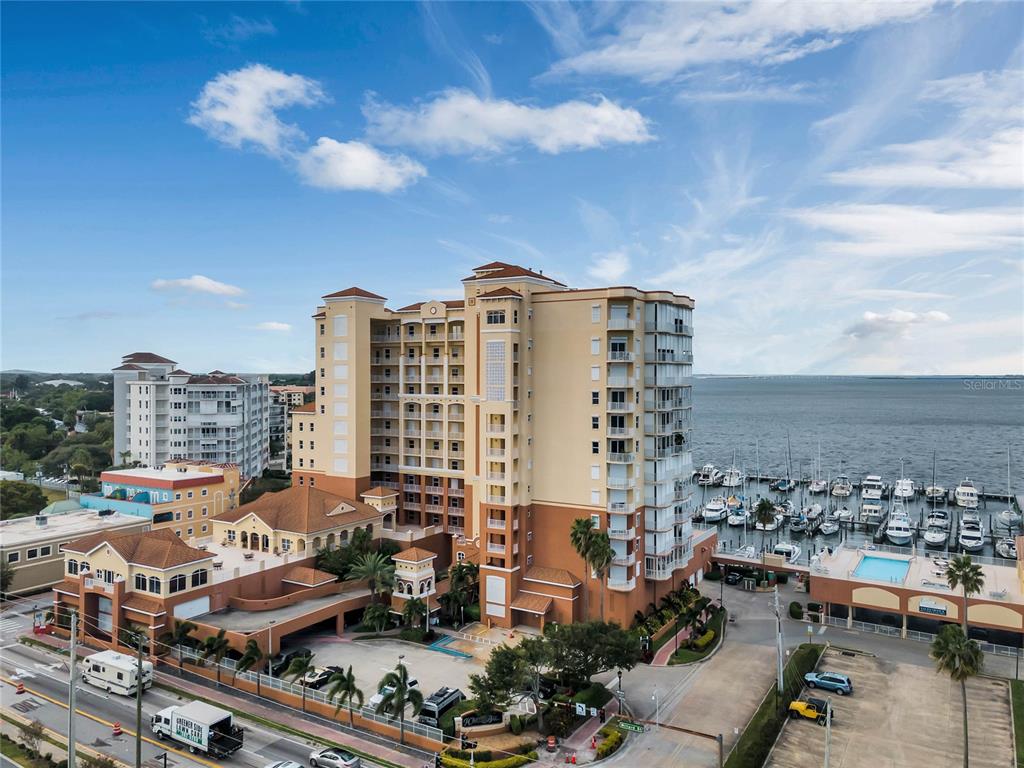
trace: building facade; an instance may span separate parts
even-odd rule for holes
[[[695,531],[692,525],[691,453],[692,299],[666,291],[642,291],[629,287],[572,290],[539,272],[497,262],[479,267],[463,281],[462,298],[387,309],[384,297],[356,287],[326,295],[313,317],[317,390],[312,410],[292,415],[293,481],[353,497],[373,485],[397,491],[397,528],[441,530],[450,536],[455,559],[476,559],[481,567],[481,614],[498,626],[583,618],[583,602],[594,619],[603,603],[606,615],[628,625],[635,612],[682,581],[697,578],[714,548],[713,531]],[[569,542],[569,528],[577,518],[588,518],[610,537],[616,556],[603,582],[589,573]]]
[[[269,463],[270,419],[269,383],[265,376],[224,374],[221,370],[198,376],[179,369],[173,361],[150,353],[134,353],[124,357],[122,365],[114,369],[114,413],[115,459],[123,463],[138,462],[151,467],[160,467],[174,458],[236,464],[244,477],[259,476]]]
[[[98,510],[112,510],[124,515],[141,517],[151,522],[154,529],[168,528],[183,539],[208,535],[212,532],[211,521],[215,516],[234,509],[239,505],[240,473],[236,465],[172,461],[159,468],[138,468],[104,471],[100,477],[101,492],[81,495],[79,502],[83,507]]]

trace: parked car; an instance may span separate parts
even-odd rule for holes
[[[343,749],[335,748],[325,748],[327,749],[314,750],[309,757],[309,764],[311,768],[359,768],[361,764],[360,758],[352,753]]]
[[[282,651],[275,655],[271,662],[271,674],[275,677],[280,677],[288,668],[292,661],[296,658],[303,656],[311,656],[312,652],[306,648],[294,648],[287,651]]]
[[[793,719],[805,718],[813,720],[820,725],[825,725],[827,705],[825,700],[816,698],[809,698],[805,700],[797,700],[792,702],[789,706],[789,716]],[[830,720],[835,721],[835,710],[831,709]]]
[[[391,686],[385,686],[370,698],[368,705],[373,708],[377,707],[381,702],[386,694],[394,692],[394,688]],[[418,680],[414,679],[409,679],[407,686],[409,689],[418,688]]]
[[[735,571],[729,571],[725,576],[725,583],[729,585],[736,585],[742,580],[742,576],[739,572]]]
[[[830,672],[810,672],[805,675],[805,683],[808,688],[820,688],[824,690],[834,691],[840,695],[853,694],[853,689],[852,682],[847,675]]]
[[[318,690],[324,686],[335,672],[344,671],[341,667],[335,665],[331,665],[323,668],[316,667],[306,674],[302,679],[302,683],[304,686]]]

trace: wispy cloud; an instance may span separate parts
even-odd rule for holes
[[[58,319],[65,320],[79,321],[98,320],[105,320],[120,317],[124,313],[108,310],[88,310],[76,314],[60,316]]]
[[[451,59],[465,71],[473,85],[475,91],[482,96],[489,97],[492,92],[491,78],[479,56],[466,44],[443,4],[425,2],[418,5],[424,25],[427,41],[436,52]]]
[[[223,296],[236,296],[245,293],[242,288],[212,279],[203,275],[194,275],[187,278],[165,279],[157,279],[152,282],[151,287],[156,290],[180,290],[193,293],[199,293]]]
[[[717,103],[739,102],[744,103],[808,103],[817,101],[821,98],[818,87],[813,83],[804,81],[784,82],[757,75],[731,75],[713,79],[703,78],[699,87],[693,86],[680,91],[676,96],[680,102]]]
[[[203,18],[202,35],[209,43],[223,47],[232,47],[240,43],[259,36],[272,36],[277,34],[277,29],[269,19],[252,19],[236,15],[232,15],[228,21],[220,25],[211,24]]]
[[[488,34],[484,34],[483,37],[484,41],[491,45],[497,46],[502,44],[503,40],[503,35],[499,34],[492,33]]]
[[[362,109],[368,123],[367,134],[380,144],[413,146],[432,153],[462,154],[501,153],[526,144],[548,154],[602,148],[610,145],[643,143],[653,140],[646,118],[633,108],[623,107],[601,96],[592,102],[574,100],[547,107],[538,107],[500,99],[481,98],[466,90],[450,89],[434,98],[411,107],[400,107],[381,102],[371,93]]]
[[[595,255],[587,269],[587,275],[605,284],[613,284],[619,282],[627,273],[631,266],[629,254],[623,249]]]
[[[287,323],[274,321],[263,321],[251,327],[255,330],[274,332],[287,332],[292,329],[292,325]]]
[[[489,223],[496,224],[507,224],[512,221],[512,217],[507,214],[493,214],[487,214],[486,219]]]
[[[844,331],[844,335],[857,339],[864,339],[876,336],[898,336],[907,338],[914,326],[926,324],[943,323],[949,322],[950,318],[946,313],[935,310],[923,312],[915,312],[898,309],[894,309],[886,313],[864,312],[862,319],[849,327]]]

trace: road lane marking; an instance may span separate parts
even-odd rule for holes
[[[168,752],[173,753],[211,768],[223,768],[220,764],[210,761],[188,752],[183,751],[167,745],[163,742],[142,735],[141,740]],[[67,710],[67,704],[26,686],[24,691]],[[75,712],[93,721],[112,728],[114,723],[80,709],[76,708]],[[0,680],[11,685],[16,685],[16,682],[6,677],[0,676]],[[122,733],[135,737],[137,733],[124,727]]]

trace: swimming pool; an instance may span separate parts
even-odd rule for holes
[[[903,583],[909,568],[909,561],[901,559],[864,555],[855,570],[853,576],[871,580],[895,583]]]

